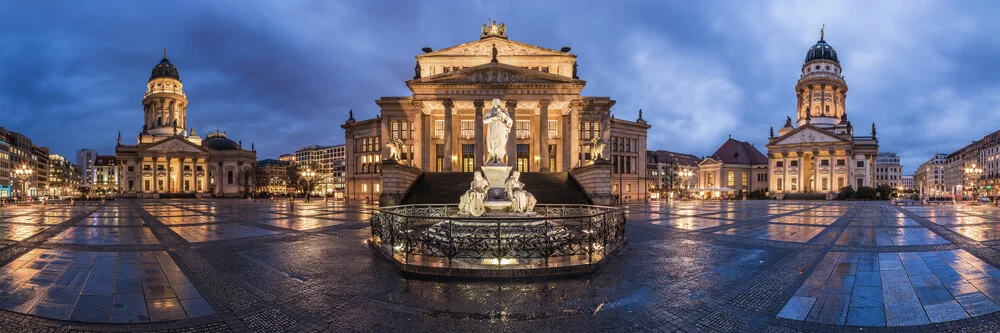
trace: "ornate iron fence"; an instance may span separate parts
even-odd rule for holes
[[[535,216],[515,217],[457,217],[457,205],[404,205],[374,209],[370,222],[372,234],[371,244],[391,259],[404,264],[452,268],[457,260],[466,269],[522,268],[526,269],[559,267],[594,264],[625,244],[626,213],[622,208],[586,205],[539,205],[534,208]]]

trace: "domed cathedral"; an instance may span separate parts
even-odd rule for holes
[[[177,67],[168,60],[164,49],[163,59],[153,67],[142,101],[143,111],[143,124],[135,145],[122,144],[120,132],[116,148],[116,156],[121,169],[120,194],[129,197],[192,196],[200,197],[211,196],[225,197],[243,195],[253,178],[253,167],[256,163],[256,154],[252,144],[250,150],[243,149],[242,143],[228,139],[225,132],[210,133],[203,139],[197,135],[194,128],[188,128],[186,114],[188,103]]]
[[[586,83],[578,74],[577,57],[567,45],[556,50],[508,39],[507,25],[491,20],[478,31],[478,39],[442,49],[422,48],[423,53],[416,55],[413,78],[405,82],[412,95],[383,97],[375,101],[380,109],[380,118],[355,121],[352,116],[345,125],[349,180],[347,194],[362,199],[374,192],[378,198],[378,177],[380,160],[389,157],[385,144],[397,139],[400,147],[398,163],[426,172],[473,172],[485,163],[485,152],[483,116],[493,110],[493,99],[499,99],[499,106],[509,114],[514,122],[507,139],[505,163],[522,172],[566,172],[589,164],[592,144],[599,138],[607,148],[604,154],[613,166],[615,180],[612,189],[635,200],[645,198],[645,148],[648,125],[637,110],[629,112],[631,120],[611,116],[615,101],[608,97],[580,96]]]
[[[824,30],[821,28],[819,40],[807,50],[806,57],[801,69],[801,75],[795,87],[797,102],[795,122],[789,116],[776,135],[772,126],[767,147],[770,163],[770,189],[779,199],[787,196],[798,197],[803,193],[832,198],[842,188],[850,186],[856,189],[863,186],[874,187],[874,164],[878,151],[875,123],[872,123],[870,135],[855,136],[855,128],[847,116],[846,101],[848,86],[844,78],[836,49],[825,41]]]

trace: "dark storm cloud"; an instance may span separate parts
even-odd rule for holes
[[[581,77],[587,81],[586,95],[609,96],[619,101],[613,111],[620,118],[635,118],[638,108],[655,127],[649,137],[649,147],[708,155],[729,135],[763,146],[769,126],[780,126],[786,116],[794,114],[794,84],[806,49],[816,40],[819,24],[827,24],[827,40],[838,49],[849,86],[848,113],[861,133],[877,121],[882,150],[901,153],[907,172],[936,152],[949,152],[995,129],[1000,120],[1000,86],[996,82],[998,39],[989,14],[998,8],[991,2],[884,1],[875,3],[856,1],[812,2],[765,1],[752,3],[642,2],[609,4],[605,2],[463,1],[459,2],[317,1],[204,1],[0,2],[0,125],[26,134],[60,154],[71,157],[76,149],[88,147],[111,154],[116,132],[121,131],[125,141],[131,141],[141,128],[141,98],[148,75],[164,47],[179,70],[189,99],[189,123],[199,134],[222,129],[235,139],[256,143],[259,158],[272,158],[309,144],[334,144],[343,142],[342,124],[351,108],[357,118],[374,117],[378,111],[373,99],[408,94],[403,82],[412,76],[413,58],[424,45],[437,49],[475,40],[480,26],[489,16],[506,23],[512,39],[555,49],[568,44],[579,57]]]

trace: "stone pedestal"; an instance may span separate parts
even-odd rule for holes
[[[511,204],[510,199],[505,196],[504,186],[512,168],[512,166],[501,164],[489,163],[481,167],[483,173],[489,184],[489,188],[487,192],[486,200],[484,202],[488,212],[505,212],[509,210]]]
[[[411,186],[423,173],[420,169],[400,164],[393,160],[383,160],[381,168],[382,174],[382,192],[379,197],[379,206],[391,206],[398,205],[408,192]]]
[[[570,171],[570,175],[583,189],[593,204],[600,205],[613,205],[613,197],[611,193],[611,182],[612,164],[607,159],[601,159],[592,164],[586,166],[575,168]]]

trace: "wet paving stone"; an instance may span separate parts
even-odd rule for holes
[[[448,280],[400,274],[392,264],[373,254],[363,242],[371,234],[366,221],[371,206],[338,202],[296,203],[294,209],[286,202],[231,200],[122,200],[96,207],[27,206],[0,209],[0,238],[9,244],[0,251],[0,331],[236,331],[240,332],[381,331],[601,331],[815,332],[895,329],[905,331],[963,330],[989,332],[1000,328],[1000,256],[995,239],[1000,239],[1000,208],[979,206],[892,207],[885,203],[805,202],[783,201],[636,203],[629,206],[628,245],[593,273],[567,277],[507,280]]]

